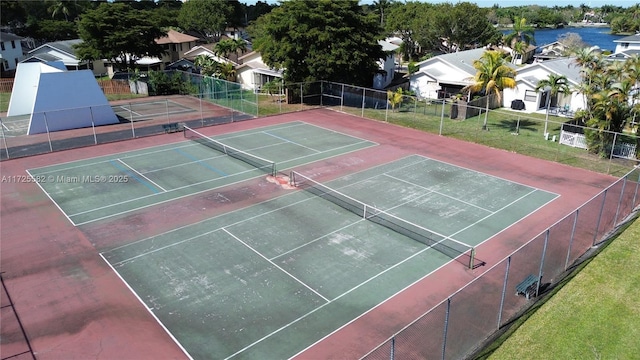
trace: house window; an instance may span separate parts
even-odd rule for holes
[[[14,39],[13,41],[12,39],[11,44],[13,49],[15,49],[16,48],[15,43]]]
[[[3,52],[5,50],[5,46],[4,42],[1,42],[0,44],[0,48]]]
[[[621,44],[622,48],[628,48],[629,47],[629,43],[623,43]]]
[[[19,62],[19,59],[18,58],[14,58],[15,64],[17,66]]]
[[[184,44],[180,43],[180,51],[183,51],[183,45]]]
[[[537,95],[535,91],[531,90],[526,90],[525,92],[524,101],[535,102],[537,97]]]

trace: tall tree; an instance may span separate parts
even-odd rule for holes
[[[160,57],[165,50],[159,45],[154,40],[167,35],[153,19],[155,19],[148,10],[137,10],[125,3],[102,3],[99,7],[83,14],[78,22],[78,32],[83,42],[77,46],[78,55],[83,60],[108,59],[124,68],[133,68],[136,61],[145,56],[151,56]]]
[[[420,34],[420,43],[423,48],[450,53],[484,46],[488,44],[497,44],[502,37],[502,33],[491,24],[487,18],[488,9],[479,7],[468,2],[455,3],[457,4],[446,3],[436,5],[428,10],[429,14],[419,26],[416,32]]]
[[[549,111],[552,98],[558,97],[558,94],[565,94],[570,93],[570,88],[566,76],[552,73],[548,75],[548,78],[539,80],[535,89],[536,92],[544,91],[546,94],[546,100],[545,105],[546,111],[544,131],[545,137],[548,132],[548,123]]]
[[[534,31],[533,27],[527,24],[527,20],[523,17],[523,18],[516,17],[513,26],[512,32],[504,36],[503,40],[512,50],[512,55],[514,59],[516,56],[516,51],[515,49],[518,43],[523,43],[527,46],[531,44],[535,45]]]
[[[261,52],[264,62],[271,67],[284,69],[284,79],[288,82],[327,80],[366,86],[370,86],[374,75],[378,68],[377,61],[386,57],[376,38],[380,30],[377,19],[365,15],[357,0],[342,1],[322,0],[310,1],[292,0],[284,2],[270,13],[260,18],[251,31],[255,34],[254,49]]]
[[[486,97],[486,106],[485,117],[483,125],[483,129],[487,129],[488,116],[490,100],[490,95],[492,94],[497,97],[498,101],[502,102],[502,91],[506,88],[516,88],[516,83],[515,78],[516,74],[516,70],[506,65],[506,63],[501,52],[497,51],[485,51],[480,59],[474,61],[473,66],[477,71],[472,84],[465,87],[464,89],[473,93],[482,92]]]
[[[181,28],[188,31],[195,31],[206,37],[213,39],[218,39],[223,32],[233,16],[235,8],[232,3],[225,0],[192,0],[184,3],[181,8],[178,17],[178,22]]]

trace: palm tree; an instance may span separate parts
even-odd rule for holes
[[[516,74],[516,70],[506,65],[501,52],[497,51],[485,51],[480,59],[474,61],[473,65],[477,72],[473,79],[474,83],[465,87],[464,90],[475,93],[482,92],[486,95],[486,106],[485,117],[483,125],[483,129],[487,129],[488,115],[490,99],[490,94],[494,94],[500,103],[502,100],[502,91],[506,88],[516,88],[516,83],[515,78]]]
[[[392,112],[394,112],[396,106],[402,103],[403,99],[403,93],[402,88],[399,88],[394,92],[390,90],[387,91],[387,98],[389,103],[392,107]]]
[[[52,18],[55,18],[58,14],[62,13],[64,15],[65,21],[68,21],[68,16],[70,12],[66,1],[57,1],[51,5],[47,10],[51,14]]]
[[[235,52],[236,46],[235,41],[231,39],[224,39],[215,44],[215,45],[213,49],[215,55],[220,56],[225,58],[231,53]]]
[[[553,73],[548,75],[548,79],[543,79],[539,81],[535,89],[536,92],[540,92],[542,90],[547,93],[546,104],[546,111],[544,132],[545,136],[548,134],[548,124],[549,110],[552,97],[557,97],[558,94],[561,93],[565,94],[570,93],[570,88],[568,84],[568,79],[563,75],[558,75]]]
[[[512,58],[512,63],[516,64],[518,59],[519,58],[515,55],[521,55],[521,59],[524,59],[524,54],[526,53],[528,46],[525,42],[521,41],[514,43],[512,50],[513,51]]]
[[[245,40],[240,38],[238,38],[233,40],[234,44],[233,51],[233,53],[234,51],[239,58],[240,54],[238,53],[244,53],[247,49],[247,44]]]
[[[214,59],[209,56],[205,55],[198,55],[194,60],[194,65],[200,68],[201,75],[209,76],[213,76],[217,71],[219,65]]]
[[[527,47],[532,44],[535,45],[534,30],[532,26],[528,25],[525,18],[516,17],[513,26],[513,31],[510,33],[504,36],[504,43],[508,45],[512,50],[512,55],[514,59],[516,54],[515,47],[517,43],[521,42],[525,43]]]
[[[228,81],[232,81],[235,82],[236,78],[236,70],[232,63],[230,62],[226,62],[219,65],[218,69],[219,73],[219,77],[223,78]]]

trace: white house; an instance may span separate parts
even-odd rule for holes
[[[614,53],[618,54],[619,53],[623,53],[636,50],[634,51],[640,50],[640,34],[636,34],[628,36],[615,40],[616,46]]]
[[[27,54],[27,58],[22,61],[24,63],[41,62],[43,63],[61,61],[68,70],[91,70],[95,76],[99,76],[108,73],[103,60],[89,61],[81,60],[77,57],[74,45],[81,43],[82,39],[75,39],[73,40],[66,40],[46,43],[32,50]]]
[[[549,95],[549,90],[537,92],[535,90],[540,80],[547,79],[550,74],[564,75],[567,78],[569,86],[572,90],[581,83],[580,67],[575,62],[575,57],[563,58],[534,63],[517,69],[516,82],[518,86],[514,89],[504,89],[503,94],[503,105],[508,106],[515,100],[520,100],[524,103],[526,112],[533,112],[546,108],[546,100]],[[568,95],[559,94],[551,98],[550,107],[565,111],[574,112],[577,110],[586,108],[586,100],[583,94],[575,91]]]
[[[232,59],[226,58],[216,55],[214,51],[212,50],[215,46],[215,44],[208,44],[206,45],[199,45],[194,47],[188,51],[184,53],[184,58],[191,60],[195,60],[196,57],[202,55],[207,56],[211,58],[215,61],[219,63],[231,63],[235,66],[238,66],[238,63]],[[229,57],[237,58],[236,54],[230,54]]]
[[[23,38],[14,34],[4,32],[0,32],[0,64],[1,72],[3,73],[7,71],[15,71],[19,62],[23,59],[23,52],[21,42]]]
[[[483,48],[469,50],[435,56],[416,64],[420,69],[410,76],[410,89],[414,91],[419,97],[436,99],[439,98],[450,97],[460,92],[462,88],[473,83],[473,78],[476,73],[476,69],[472,65],[474,61],[480,58],[488,49]],[[509,66],[515,67],[515,65],[507,64]]]
[[[283,75],[282,69],[273,69],[264,64],[260,53],[253,51],[240,57],[239,60],[242,63],[236,69],[237,77],[240,84],[246,89],[251,89],[255,91],[260,91],[261,87],[266,83],[278,79],[282,79]]]
[[[383,51],[387,54],[386,58],[377,60],[379,71],[375,75],[373,81],[373,89],[383,89],[387,87],[393,80],[395,75],[395,52],[400,46],[385,40],[379,40],[377,44],[381,45]]]

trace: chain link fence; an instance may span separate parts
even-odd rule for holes
[[[416,358],[441,359],[459,359],[468,357],[481,346],[486,339],[533,305],[536,297],[559,283],[571,269],[585,257],[594,254],[589,251],[607,240],[614,229],[626,220],[640,204],[640,169],[635,168],[624,176],[570,214],[525,244],[472,281],[464,287],[430,310],[366,355],[362,359],[372,360]],[[527,278],[538,279],[527,287],[525,293],[519,290]]]

